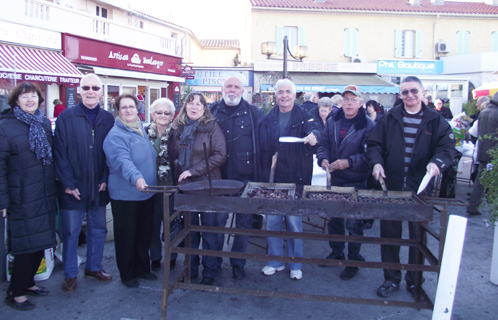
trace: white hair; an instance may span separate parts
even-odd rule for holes
[[[168,108],[171,114],[174,115],[175,111],[175,107],[173,103],[170,99],[166,98],[162,98],[155,100],[150,107],[150,111],[152,115],[156,110],[159,105],[161,105],[165,104]]]
[[[275,86],[275,92],[278,92],[280,87],[290,85],[291,87],[291,89],[294,95],[296,94],[296,87],[294,83],[291,80],[287,79],[280,79],[282,80],[278,80]]]
[[[312,101],[314,95],[313,92],[308,92],[306,93],[305,93],[303,97],[304,101]]]

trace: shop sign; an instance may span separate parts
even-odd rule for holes
[[[195,79],[187,81],[188,85],[193,86],[222,86],[225,79],[232,76],[238,76],[242,81],[243,86],[253,86],[253,81],[252,74],[248,71],[231,70],[209,69],[196,69],[195,72]]]
[[[415,61],[411,60],[378,60],[377,66],[378,74],[443,74],[443,60],[426,60],[428,61],[419,60]]]
[[[80,84],[80,78],[67,77],[63,76],[42,75],[36,74],[19,73],[5,72],[0,72],[0,79],[4,79],[22,81],[53,83],[61,84],[76,85]]]
[[[37,28],[34,28],[23,25],[16,24],[4,21],[0,21],[0,41],[8,42],[25,45],[60,50],[61,48],[61,33]]]
[[[336,73],[377,73],[377,64],[373,63],[348,63],[326,62],[300,62],[288,61],[287,68],[288,72],[313,72]],[[275,60],[267,60],[263,61],[254,61],[254,71],[283,71],[283,62]]]
[[[194,79],[195,77],[195,70],[193,68],[189,66],[186,66],[182,68],[182,74],[181,76],[186,79]]]
[[[148,72],[160,74],[180,76],[180,66],[181,58],[166,55],[118,45],[100,41],[77,37],[71,35],[63,34],[63,42],[66,59],[74,63],[81,63],[99,66],[143,72]]]

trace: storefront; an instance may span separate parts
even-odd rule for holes
[[[12,90],[17,84],[27,81],[38,84],[45,98],[39,109],[48,117],[52,117],[54,108],[52,101],[56,99],[62,100],[65,106],[74,104],[74,95],[72,100],[67,98],[66,92],[75,91],[83,74],[75,68],[60,52],[61,48],[61,33],[0,21],[0,67],[0,110],[6,109],[8,96]]]
[[[361,87],[364,101],[371,99],[375,100],[386,106],[391,105],[398,90],[395,84],[380,78],[376,74],[376,64],[372,63],[345,63],[323,62],[293,62],[288,62],[288,75],[291,81],[296,85],[296,89],[298,96],[302,93],[309,92],[318,92],[320,97],[328,96],[329,97],[341,92],[345,86],[353,84]],[[281,78],[281,74],[279,74],[283,68],[283,62],[270,60],[268,61],[256,61],[254,65],[256,87],[258,88],[260,102],[262,106],[271,105],[274,103],[274,87],[277,80]]]
[[[62,40],[65,57],[77,66],[78,70],[84,73],[93,73],[98,74],[103,84],[104,90],[102,105],[113,114],[118,115],[114,101],[118,95],[125,93],[142,96],[144,105],[145,122],[150,122],[150,106],[157,98],[166,97],[175,102],[175,107],[179,109],[180,93],[180,83],[185,82],[181,76],[181,58],[114,44],[81,37],[70,34],[62,34]]]
[[[383,78],[398,85],[402,79],[407,76],[416,76],[421,80],[425,90],[425,95],[431,95],[433,100],[438,99],[447,99],[451,110],[454,115],[458,114],[462,112],[462,105],[467,102],[468,98],[469,84],[469,78],[465,77],[448,75],[444,74],[444,60],[403,60],[391,59],[389,60],[378,60],[377,72]]]
[[[254,86],[252,68],[226,67],[211,68],[193,67],[195,71],[194,79],[187,80],[187,84],[191,87],[192,91],[203,93],[209,104],[222,99],[222,88],[224,80],[232,76],[236,76],[242,79],[244,91],[243,98],[252,104],[253,84]]]

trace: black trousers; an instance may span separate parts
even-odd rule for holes
[[[25,295],[24,291],[28,288],[35,286],[34,277],[44,256],[44,250],[42,250],[37,252],[24,254],[15,255],[14,258],[10,284],[7,290],[7,294],[12,293],[13,297],[17,297]]]
[[[125,281],[131,280],[140,274],[150,273],[149,247],[151,242],[153,227],[153,219],[154,197],[141,201],[135,201],[111,200],[113,219],[114,237],[116,260],[121,279]]]
[[[402,221],[394,221],[380,220],[380,234],[382,238],[391,238],[402,239]],[[400,263],[399,252],[400,254],[400,246],[390,245],[381,245],[381,256],[382,262],[389,263]],[[384,269],[384,279],[397,284],[401,283],[401,270],[394,270]],[[409,222],[409,239],[417,239],[417,230],[419,222]],[[416,264],[417,249],[415,247],[409,246],[409,264]],[[415,271],[407,271],[405,277],[406,282],[410,284],[410,285],[415,283]]]

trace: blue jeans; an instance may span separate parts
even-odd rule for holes
[[[250,214],[232,213],[236,215],[236,229],[252,229],[253,216],[254,215]],[[235,235],[232,247],[231,252],[238,252],[245,253],[247,248],[250,236],[240,235]],[[234,258],[230,258],[231,267],[235,266],[239,266],[244,267],[246,262],[245,259]]]
[[[345,224],[345,218],[332,218],[328,223],[328,230],[329,234],[340,235],[345,235],[345,226],[349,232],[349,235],[354,236],[363,236],[363,220],[346,219],[346,227]],[[348,245],[348,259],[351,260],[364,261],[360,254],[361,243],[353,243],[349,242]],[[330,240],[329,244],[333,251],[333,252],[340,256],[345,248],[345,242],[331,241]]]
[[[202,237],[202,250],[220,250],[220,242],[222,249],[222,244],[224,240],[224,234],[218,234],[214,233],[202,232],[202,235],[198,232],[191,232],[191,248],[199,248],[201,237]],[[200,223],[205,226],[225,227],[224,220],[226,223],[226,213],[220,213],[202,212],[200,215]],[[203,256],[202,261],[203,268],[202,277],[215,278],[216,276],[218,267],[222,258],[210,256]],[[193,255],[191,258],[191,275],[195,275],[198,274],[199,256]],[[191,214],[191,225],[199,225],[199,213],[193,212]]]
[[[292,257],[303,257],[303,239],[287,239],[287,256]],[[270,255],[283,256],[283,238],[268,237],[268,254]],[[267,222],[267,230],[272,231],[283,231],[283,222],[284,216],[280,215],[268,215]],[[303,228],[302,221],[302,217],[298,216],[286,216],[287,231],[292,232],[297,232],[302,233]],[[299,263],[288,263],[290,270],[301,270],[303,264]],[[268,266],[275,268],[282,266],[285,262],[275,261],[268,261]]]
[[[83,219],[86,213],[87,219],[87,255],[85,268],[90,271],[98,271],[102,270],[102,262],[105,239],[107,234],[106,221],[106,207],[102,206],[95,209],[79,210],[61,210],[63,222],[63,261],[65,278],[68,279],[76,277],[78,273],[77,253],[78,243],[78,239],[80,232]]]

